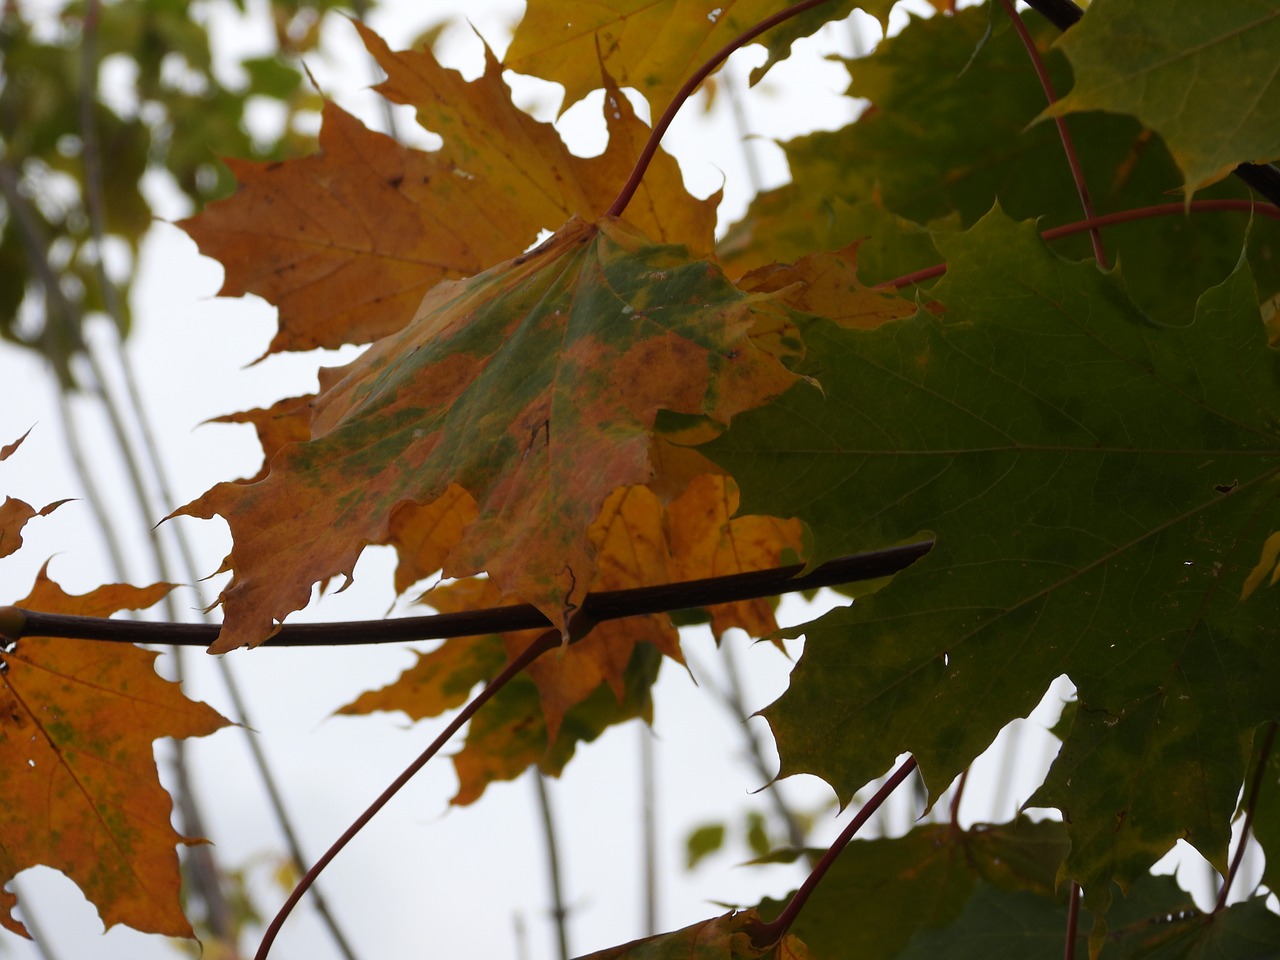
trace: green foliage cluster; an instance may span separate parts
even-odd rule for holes
[[[129,328],[129,289],[140,243],[154,214],[143,184],[145,173],[162,171],[196,208],[235,189],[221,156],[278,158],[310,148],[312,140],[294,129],[295,115],[318,108],[319,98],[306,87],[296,57],[316,47],[322,13],[338,4],[330,0],[272,2],[276,50],[236,60],[232,77],[216,60],[206,23],[216,15],[232,21],[246,12],[243,0],[205,5],[186,0],[83,0],[52,11],[30,11],[22,4],[6,4],[0,15],[0,186],[4,213],[0,227],[0,336],[43,354],[54,367],[63,389],[76,389],[69,358],[83,352],[82,325],[92,312],[113,318],[125,336]],[[251,133],[245,117],[257,99],[284,107],[284,122],[262,139]]]

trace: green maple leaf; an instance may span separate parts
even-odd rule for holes
[[[1065,912],[1065,893],[1054,898],[1054,878],[1068,845],[1062,824],[1049,821],[1037,823],[1021,818],[1010,824],[976,826],[964,832],[943,824],[925,824],[900,837],[853,841],[841,854],[802,910],[791,930],[820,958],[852,956],[862,960],[893,960],[901,955],[916,932],[933,928],[947,929],[959,917],[976,885],[987,881],[1007,890],[1033,891],[1037,901]],[[757,907],[762,916],[774,917],[785,903],[767,899]],[[1056,927],[1059,957],[1064,923]],[[933,955],[951,957],[944,949]]]
[[[1057,43],[1075,69],[1075,87],[1046,114],[1060,115],[1075,111],[1098,110],[1132,114],[1164,138],[1185,175],[1187,193],[1223,178],[1240,162],[1266,162],[1280,156],[1280,85],[1275,67],[1275,53],[1280,41],[1280,4],[1273,0],[1254,0],[1211,6],[1192,0],[1174,0],[1158,4],[1137,0],[1099,0],[1089,5],[1088,14]]]
[[[731,255],[750,238],[753,267],[774,259],[791,260],[816,248],[832,249],[870,235],[866,250],[898,239],[889,217],[848,212],[873,203],[920,224],[945,219],[953,226],[971,226],[997,202],[1015,219],[1036,217],[1042,229],[1084,218],[1055,125],[1035,122],[1047,103],[1027,53],[1011,28],[984,39],[992,16],[987,8],[970,8],[952,16],[912,20],[900,34],[881,43],[871,56],[846,62],[851,76],[849,95],[870,98],[875,108],[844,128],[798,138],[784,144],[794,183],[762,195],[721,245]],[[1121,265],[1131,297],[1157,320],[1188,323],[1196,295],[1232,270],[1246,227],[1242,215],[1212,214],[1178,220],[1147,220],[1106,228],[1101,235],[1110,258]],[[1105,213],[1167,202],[1184,179],[1162,141],[1129,116],[1093,112],[1073,115],[1067,120],[1097,212]],[[1250,266],[1264,298],[1280,289],[1280,223],[1257,222],[1249,238]],[[859,258],[867,280],[880,283],[930,264],[909,249]],[[1026,17],[1058,91],[1069,88],[1071,72],[1063,56],[1047,48],[1058,32],[1034,12]],[[1201,194],[1206,198],[1249,198],[1249,190],[1232,179]],[[1089,256],[1089,239],[1083,235],[1055,242],[1055,248],[1069,255]]]
[[[1280,948],[1280,920],[1260,898],[1237,904],[1215,915],[1199,914],[1187,893],[1180,889],[1172,876],[1146,876],[1139,878],[1128,896],[1118,902],[1111,917],[1115,931],[1101,946],[1098,960],[1252,960],[1275,956]],[[1005,957],[1020,960],[1055,960],[1063,956],[1067,909],[1061,897],[1056,901],[1029,891],[1005,889],[979,882],[958,918],[947,926],[919,932],[896,960],[926,960],[943,955],[950,960],[991,960]],[[1083,938],[1077,942],[1076,956],[1086,956]]]
[[[1254,285],[1244,264],[1199,300],[1195,322],[1180,329],[1153,324],[1128,299],[1116,276],[1053,256],[1028,224],[1015,224],[996,210],[969,232],[939,240],[950,271],[931,293],[945,308],[860,333],[817,322],[806,333],[806,371],[823,387],[798,386],[700,449],[738,478],[744,511],[800,515],[815,540],[811,560],[933,535],[934,551],[882,590],[803,628],[809,639],[786,694],[765,712],[777,738],[784,775],[805,771],[825,778],[845,800],[904,751],[914,752],[933,795],[973,760],[1008,721],[1029,714],[1053,679],[1066,672],[1077,685],[1080,704],[1061,757],[1040,800],[1063,808],[1074,845],[1065,872],[1084,887],[1089,906],[1105,911],[1112,877],[1127,884],[1182,837],[1222,865],[1251,729],[1280,712],[1276,593],[1264,587],[1242,603],[1242,588],[1278,518],[1280,363],[1264,342]]]

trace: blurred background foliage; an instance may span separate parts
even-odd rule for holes
[[[321,97],[306,80],[300,58],[317,48],[326,12],[340,11],[362,17],[366,10],[331,0],[273,0],[267,5],[237,0],[121,0],[111,3],[30,4],[7,0],[0,15],[0,333],[9,341],[44,354],[65,390],[76,388],[72,358],[82,351],[85,318],[96,312],[110,317],[124,337],[130,328],[129,289],[141,240],[153,218],[161,180],[196,208],[233,190],[235,182],[219,157],[232,156],[268,160],[310,151],[314,140],[298,117],[319,109]],[[271,48],[239,57],[217,49],[209,25],[215,17],[247,35],[273,37]]]

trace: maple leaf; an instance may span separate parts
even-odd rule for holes
[[[755,910],[728,913],[719,917],[699,922],[677,931],[635,941],[585,956],[580,960],[767,960],[811,960],[811,954],[798,937],[785,935],[779,943],[761,948],[752,945],[750,933],[761,922]]]
[[[16,498],[7,497],[0,507],[0,557],[9,556],[21,547],[23,541],[21,531],[28,521],[37,516],[46,516],[68,501],[64,499],[46,505],[38,510],[26,502]],[[14,453],[26,438],[27,433],[17,440],[0,448],[0,461],[5,460]]]
[[[266,640],[279,619],[308,602],[312,584],[349,571],[365,544],[388,542],[391,516],[404,502],[431,504],[456,484],[476,502],[477,515],[447,555],[446,576],[468,576],[486,569],[505,592],[533,602],[561,629],[594,580],[596,563],[586,533],[607,497],[619,487],[647,483],[654,474],[649,452],[659,410],[705,417],[719,423],[781,392],[795,379],[779,359],[751,337],[756,322],[768,324],[768,348],[798,351],[798,340],[779,329],[778,311],[764,296],[742,294],[706,262],[690,261],[680,248],[657,246],[618,221],[589,224],[575,220],[537,249],[468,280],[440,283],[428,293],[412,325],[378,342],[347,367],[323,372],[321,393],[312,406],[311,440],[280,447],[261,481],[222,483],[176,513],[205,517],[221,514],[232,528],[231,581],[223,593],[224,622],[215,653]]]
[[[648,99],[656,115],[667,106],[682,83],[722,47],[770,15],[786,7],[775,0],[729,0],[720,3],[692,4],[669,0],[572,0],[568,2],[530,3],[516,31],[504,62],[510,69],[560,83],[566,91],[562,112],[600,86],[598,63],[621,85],[633,87]],[[765,37],[770,52],[768,64],[753,75],[752,82],[785,54],[794,40],[814,33],[831,20],[842,19],[857,5],[883,21],[896,0],[872,0],[860,3],[844,2],[811,10],[778,26]]]
[[[43,865],[58,869],[71,878],[97,907],[107,928],[121,922],[141,931],[183,937],[194,935],[180,907],[180,878],[176,844],[204,842],[181,837],[170,826],[172,803],[158,779],[151,741],[161,737],[183,738],[210,734],[228,722],[207,705],[184,698],[177,684],[159,678],[153,667],[157,653],[127,645],[29,636],[7,644],[0,654],[0,794],[7,798],[0,812],[0,879],[5,883],[30,866]],[[47,564],[20,608],[103,617],[119,610],[149,608],[172,588],[167,583],[141,588],[118,584],[103,586],[84,596],[70,596],[47,577]],[[26,937],[28,933],[12,914],[18,898],[0,890],[0,924]]]
[[[1071,62],[1076,85],[1044,115],[1097,110],[1132,114],[1163,137],[1184,174],[1187,197],[1200,188],[1222,178],[1242,162],[1266,162],[1280,156],[1280,134],[1273,119],[1280,113],[1280,87],[1274,66],[1274,53],[1280,42],[1280,5],[1273,0],[1258,0],[1213,10],[1213,17],[1206,17],[1207,8],[1193,0],[1174,0],[1157,6],[1137,0],[1106,0],[1089,4],[1088,14],[1056,43]]]
[[[848,956],[866,960],[895,960],[928,929],[947,929],[960,917],[974,890],[987,884],[1033,896],[1062,919],[1057,928],[1057,955],[1061,955],[1061,934],[1065,926],[1066,890],[1056,891],[1057,870],[1070,845],[1063,825],[1054,821],[1036,823],[1021,817],[1009,824],[979,825],[961,831],[948,824],[924,824],[902,837],[855,840],[845,848],[799,914],[791,929],[818,958]],[[764,918],[779,914],[787,901],[766,898],[756,908]],[[946,949],[935,956],[952,956]]]
[[[453,803],[472,803],[493,780],[514,778],[534,762],[547,774],[558,774],[580,741],[594,739],[605,727],[649,714],[648,691],[656,676],[659,654],[683,663],[678,634],[667,614],[605,621],[556,656],[538,659],[471,722],[465,748],[453,759],[461,784]],[[609,496],[587,534],[599,563],[593,591],[625,589],[641,585],[730,574],[776,566],[801,552],[800,524],[766,517],[732,517],[739,501],[735,485],[726,477],[704,475],[694,478],[681,496],[665,508],[647,486],[622,487]],[[501,635],[452,641],[424,655],[392,685],[362,695],[340,713],[401,710],[416,720],[459,706],[475,684],[489,679],[536,637],[539,631],[519,631]],[[502,595],[491,579],[470,579],[432,588],[419,599],[443,613],[499,606],[516,600]],[[711,607],[712,630],[718,635],[735,626],[761,637],[777,629],[771,602],[756,599]]]
[[[227,271],[221,295],[257,294],[279,308],[279,328],[267,352],[369,342],[405,327],[426,291],[442,279],[472,275],[529,247],[541,230],[555,228],[575,215],[593,219],[609,207],[649,132],[622,95],[612,88],[604,108],[611,141],[603,156],[586,159],[571,155],[553,126],[536,120],[513,105],[496,60],[486,52],[486,71],[473,82],[439,65],[429,51],[393,53],[372,31],[357,25],[369,49],[389,75],[377,89],[395,102],[414,105],[424,126],[443,137],[443,147],[431,152],[412,149],[366,127],[334,104],[324,106],[318,155],[267,164],[228,160],[240,186],[235,195],[180,223],[206,255],[219,259]],[[687,194],[674,159],[658,154],[628,215],[649,236],[688,243],[701,253],[712,248],[717,196],[700,202]]]
[[[1030,712],[1054,677],[1066,672],[1077,686],[1081,706],[1049,780],[1032,802],[1062,809],[1073,839],[1064,874],[1079,881],[1095,914],[1106,912],[1112,877],[1125,886],[1182,837],[1223,867],[1231,813],[1244,771],[1248,733],[1277,714],[1276,592],[1261,590],[1242,603],[1242,585],[1264,547],[1280,458],[1273,411],[1280,409],[1280,363],[1265,343],[1254,287],[1245,264],[1200,299],[1195,323],[1175,329],[1152,324],[1127,299],[1117,277],[1052,255],[1029,224],[1014,224],[996,210],[965,234],[937,238],[949,265],[946,278],[930,291],[947,309],[862,332],[821,324],[806,329],[806,371],[818,375],[824,392],[800,385],[766,408],[745,414],[701,451],[733,472],[742,490],[744,511],[799,514],[815,541],[810,561],[933,535],[933,551],[879,592],[803,628],[809,639],[786,694],[765,712],[777,738],[784,774],[805,771],[825,777],[845,799],[906,749],[914,753],[933,795],[979,754],[1007,722]]]
[[[579,677],[583,671],[574,666],[555,671],[551,677],[528,670],[505,685],[470,722],[463,748],[451,757],[460,785],[452,803],[460,806],[476,801],[491,782],[517,778],[533,763],[547,775],[558,775],[575,751],[578,743],[592,741],[608,727],[638,717],[650,719],[650,689],[656,678],[661,657],[656,648],[647,644],[637,651],[631,643],[621,652],[625,660],[616,671],[616,683],[604,683],[598,674],[593,685],[570,702],[562,696],[548,712],[545,688],[568,674]],[[525,649],[543,631],[537,630],[448,640],[430,652],[418,654],[417,661],[388,686],[364,693],[337,713],[353,716],[378,711],[401,711],[415,720],[436,716],[465,702],[476,685],[491,680],[506,665],[512,652]],[[429,599],[441,613],[501,605],[504,599],[490,580],[462,580],[430,591]],[[553,658],[558,662],[582,660],[592,667],[591,657],[580,649],[583,640]],[[532,666],[552,658],[543,657]]]
[[[783,144],[794,183],[760,195],[720,245],[727,269],[742,270],[861,240],[858,268],[869,283],[889,280],[941,261],[920,224],[950,219],[950,227],[968,227],[997,204],[1016,219],[1036,218],[1043,229],[1079,220],[1083,215],[1054,124],[1032,122],[1044,111],[1045,99],[1032,64],[1013,29],[987,36],[991,15],[986,7],[971,7],[951,17],[913,18],[901,33],[880,43],[874,56],[845,61],[850,74],[849,95],[869,97],[875,105],[855,122],[835,131],[821,131]],[[1198,294],[1233,270],[1245,231],[1244,217],[1213,215],[1177,220],[1153,219],[1107,228],[1102,236],[1109,255],[1121,264],[1129,295],[1153,318],[1166,323],[1188,324]],[[1132,209],[1165,202],[1183,178],[1161,140],[1129,116],[1087,112],[1070,116],[1068,123],[1092,197],[1099,211]],[[1249,260],[1263,299],[1280,290],[1280,224],[1259,218],[1248,229]],[[1064,58],[1047,47],[1057,32],[1037,14],[1027,13],[1026,25],[1046,55],[1046,66],[1058,90],[1068,87],[1071,74]],[[1249,198],[1247,187],[1230,180],[1204,191],[1205,198]],[[1071,257],[1092,255],[1087,236],[1056,240],[1054,248]]]

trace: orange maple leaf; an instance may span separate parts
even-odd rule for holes
[[[553,731],[540,704],[543,695],[531,677],[523,674],[513,679],[471,720],[463,748],[451,757],[460,786],[451,802],[460,806],[476,801],[491,782],[516,778],[534,763],[547,775],[558,775],[580,742],[594,740],[606,727],[638,717],[650,719],[649,690],[657,674],[659,655],[650,648],[638,652],[629,649],[615,688],[599,682],[559,715]],[[379,711],[401,711],[416,720],[434,716],[463,704],[477,684],[489,681],[507,664],[510,649],[535,640],[542,630],[450,639],[428,653],[419,653],[417,661],[386,687],[365,693],[337,712],[349,716]],[[429,593],[433,605],[443,613],[501,605],[505,600],[490,580],[478,578],[454,582]],[[576,646],[563,651],[563,659],[574,658]]]
[[[389,77],[377,89],[396,102],[414,105],[425,128],[442,136],[444,146],[435,151],[415,150],[371,130],[333,104],[325,105],[317,155],[269,164],[227,160],[240,185],[235,195],[180,223],[205,254],[221,261],[227,271],[222,295],[258,294],[279,308],[279,328],[267,352],[370,342],[406,326],[426,291],[442,279],[472,275],[529,247],[543,230],[553,229],[575,215],[593,219],[609,207],[649,132],[611,81],[604,111],[611,139],[604,155],[586,159],[571,154],[552,125],[535,120],[514,105],[497,61],[486,51],[486,71],[473,82],[438,64],[430,51],[392,52],[376,34],[360,26],[361,35]],[[677,163],[665,153],[656,156],[628,217],[651,237],[687,243],[700,255],[712,250],[717,196],[696,201],[684,188]]]
[[[21,531],[28,521],[37,516],[46,516],[68,501],[64,499],[49,504],[38,510],[22,500],[6,496],[4,503],[0,505],[0,557],[9,556],[21,547],[23,541]],[[5,460],[15,452],[26,438],[29,432],[17,440],[0,448],[0,461]]]
[[[518,684],[474,719],[463,750],[453,758],[460,784],[455,804],[476,800],[490,781],[517,777],[532,762],[546,773],[557,774],[579,740],[591,738],[608,725],[647,714],[647,679],[652,682],[649,659],[636,649],[640,643],[682,663],[678,634],[668,614],[657,614],[597,624],[589,634],[555,656],[534,660]],[[739,501],[735,484],[724,476],[699,476],[674,503],[664,506],[649,488],[637,485],[614,491],[587,533],[597,553],[598,569],[592,590],[616,590],[680,579],[718,576],[775,566],[801,552],[800,522],[748,516],[730,519]],[[346,714],[399,710],[418,720],[461,705],[475,685],[489,679],[538,635],[537,630],[451,640],[425,655],[390,685],[364,694],[338,712]],[[468,579],[433,588],[418,600],[444,613],[516,603],[488,579]],[[760,637],[777,629],[770,601],[733,602],[710,609],[715,634],[736,625]],[[398,574],[419,557],[399,543],[402,561]]]
[[[855,243],[839,250],[802,256],[793,264],[777,263],[751,270],[737,281],[738,287],[751,292],[776,292],[779,301],[797,310],[821,316],[849,329],[871,330],[889,321],[913,316],[918,310],[917,304],[893,290],[866,286],[857,276],[857,252],[859,244]]]
[[[172,801],[159,782],[151,743],[157,738],[202,736],[228,723],[208,705],[186,699],[177,686],[154,673],[156,653],[125,644],[23,636],[0,650],[0,797],[0,887],[26,868],[42,864],[60,870],[73,880],[98,909],[107,928],[121,922],[140,931],[183,937],[195,935],[179,904],[180,876],[176,844],[202,842],[181,837],[170,826]],[[149,586],[105,585],[84,596],[67,595],[42,569],[30,594],[17,605],[29,609],[103,617],[122,609],[141,609],[153,605],[172,588],[168,583]],[[11,915],[18,898],[0,889],[0,925],[27,937],[26,928]]]
[[[777,335],[778,313],[766,296],[742,294],[709,263],[689,260],[682,248],[658,246],[616,220],[589,224],[575,219],[542,246],[467,281],[448,281],[432,288],[411,325],[377,343],[349,366],[322,373],[322,391],[314,403],[309,441],[283,445],[257,483],[222,483],[177,513],[225,517],[232,529],[231,582],[223,593],[224,626],[213,652],[264,641],[286,614],[306,604],[313,584],[350,571],[365,544],[389,542],[391,517],[403,503],[431,504],[456,485],[475,501],[477,514],[448,553],[446,575],[469,576],[486,569],[503,590],[535,604],[561,629],[595,579],[596,559],[586,533],[614,489],[650,482],[654,469],[649,453],[659,410],[705,417],[719,423],[778,394],[795,380],[774,350],[799,350],[798,338]],[[771,328],[769,344],[756,343],[752,331],[762,321]]]

